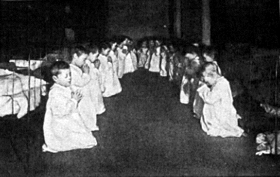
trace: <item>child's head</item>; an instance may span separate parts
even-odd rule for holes
[[[69,64],[64,61],[56,61],[58,62],[54,62],[51,66],[50,69],[53,81],[58,84],[65,87],[69,87],[71,82],[71,75],[70,68]]]
[[[206,83],[207,85],[211,86],[215,84],[217,80],[220,75],[218,73],[218,68],[216,64],[212,62],[206,62],[202,67],[201,71],[202,81]]]
[[[95,67],[95,68],[99,69],[100,65],[101,64],[99,59],[97,59],[93,61],[93,63]]]
[[[175,53],[176,52],[176,48],[175,45],[171,44],[169,44],[168,47],[168,51],[171,53]]]
[[[163,55],[167,54],[168,50],[167,46],[163,45],[162,44],[161,51],[161,56],[163,53]]]
[[[184,50],[183,52],[185,57],[189,59],[193,59],[197,57],[198,57],[199,50],[198,47],[191,45],[189,46],[187,46]]]
[[[115,40],[117,43],[117,47],[121,48],[125,45],[126,39],[126,37],[124,36],[119,36],[115,38]]]
[[[117,42],[113,41],[110,42],[111,48],[112,49],[110,50],[115,51],[117,47]]]
[[[112,51],[115,51],[118,45],[117,42],[118,41],[116,37],[114,36],[108,39],[108,43],[110,44],[110,47]]]
[[[127,40],[126,44],[130,46],[132,46],[134,44],[133,39],[127,36]]]
[[[148,41],[144,40],[141,42],[141,46],[139,47],[143,48],[146,48],[147,46],[147,42]]]
[[[204,60],[207,62],[215,61],[216,50],[212,47],[210,46],[206,46],[203,50],[203,52],[202,52]]]
[[[160,39],[156,39],[155,42],[155,47],[160,47],[162,44],[162,40]]]
[[[99,55],[99,51],[100,51],[97,45],[92,44],[88,46],[89,56],[88,54],[88,59],[92,62],[93,62],[97,59]]]
[[[150,39],[149,42],[149,48],[151,48],[155,46],[155,43],[153,39]]]
[[[101,53],[102,55],[107,56],[108,56],[109,53],[111,49],[110,44],[106,42],[102,42],[100,45]]]
[[[79,67],[82,67],[85,63],[85,61],[88,57],[88,53],[86,49],[82,46],[77,46],[74,48],[72,61],[71,63]]]

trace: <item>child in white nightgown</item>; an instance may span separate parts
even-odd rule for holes
[[[92,44],[89,48],[89,54],[87,62],[90,68],[90,75],[91,79],[90,83],[91,87],[91,98],[94,103],[96,111],[96,114],[100,115],[101,114],[105,112],[105,107],[102,94],[102,91],[104,91],[101,86],[103,86],[101,80],[100,71],[99,73],[100,62],[97,58],[99,55],[99,51],[97,46],[93,45]]]
[[[149,61],[149,71],[155,73],[160,73],[161,67],[160,69],[161,57],[161,44],[160,42],[156,40],[155,42],[155,46],[154,50],[150,51],[150,55],[149,58],[150,56],[148,63]]]
[[[192,103],[196,91],[196,87],[198,80],[197,74],[201,65],[201,61],[198,54],[199,52],[197,48],[193,46],[188,46],[185,50],[184,61],[182,64],[184,72],[184,74],[182,78],[180,93],[180,102],[183,104],[187,104]]]
[[[142,40],[141,47],[137,50],[138,62],[138,66],[139,68],[143,68],[148,58],[148,51],[147,42],[145,39],[143,42]]]
[[[122,78],[124,74],[125,64],[125,59],[128,53],[127,46],[125,46],[126,41],[124,38],[122,41],[118,43],[118,46],[116,50],[118,64],[118,68],[117,75],[119,76],[117,77],[121,79]]]
[[[84,124],[80,115],[77,107],[82,97],[81,93],[77,92],[78,91],[74,92],[70,89],[71,77],[69,64],[63,61],[59,61],[52,64],[51,69],[52,77],[55,83],[51,88],[48,99],[46,107],[46,112],[44,120],[43,128],[45,143],[42,147],[44,152],[52,152],[54,153],[62,151],[67,151],[76,149],[80,149],[91,148],[97,145],[96,139],[93,136],[91,132]]]
[[[70,67],[72,80],[71,81],[71,87],[75,90],[81,90],[83,95],[83,97],[81,100],[78,108],[82,118],[85,124],[91,131],[95,131],[99,130],[97,124],[95,107],[94,103],[91,99],[91,88],[90,83],[89,85],[91,79],[89,73],[89,66],[85,64],[85,60],[87,59],[88,55],[85,48],[81,46],[77,46],[74,51],[72,62],[71,61]]]
[[[127,45],[126,44],[123,48],[123,50],[126,54],[124,62],[124,74],[131,73],[133,73],[135,70],[133,63],[133,53],[130,51],[129,50]]]
[[[134,71],[137,70],[138,66],[137,68],[137,58],[136,51],[134,47],[134,43],[132,39],[128,38],[127,44],[129,51],[129,52],[131,56],[132,63]]]
[[[169,59],[168,64],[168,73],[169,81],[173,81],[174,79],[175,62],[175,60],[176,56],[177,58],[176,54],[177,56],[178,54],[173,44],[170,44],[168,47],[168,61]]]
[[[145,69],[149,70],[151,65],[151,57],[154,52],[155,54],[155,43],[153,39],[150,39],[148,44],[149,50],[148,48],[148,53],[146,54],[148,54],[146,62],[144,66]]]
[[[216,64],[218,70],[217,70],[219,75],[222,75],[220,67],[219,68],[217,61],[216,63],[215,56],[216,52],[213,47],[209,46],[205,46],[202,52],[202,57],[203,55],[204,62],[212,62]],[[194,117],[200,119],[202,113],[203,105],[204,104],[202,99],[200,97],[198,93],[196,91],[193,104],[193,111]],[[199,81],[199,85],[203,84],[201,82],[201,81]]]
[[[110,51],[110,46],[109,44],[104,42],[104,43],[101,44],[101,53],[98,58],[100,61],[100,72],[101,72],[104,89],[105,89],[103,93],[102,92],[103,97],[110,97],[119,93],[122,91],[122,88],[118,78],[117,73],[114,72],[112,63],[112,59],[108,55]]]
[[[119,64],[117,56],[117,42],[113,40],[112,40],[109,42],[111,47],[110,49],[111,49],[108,55],[110,58],[111,56],[113,68],[113,72],[117,74],[119,69]]]
[[[160,76],[163,77],[167,77],[167,68],[166,70],[167,66],[167,52],[168,50],[166,46],[162,46],[161,48],[160,57]]]
[[[204,132],[211,136],[230,137],[238,137],[245,136],[244,130],[238,126],[238,121],[241,117],[237,114],[236,110],[233,105],[233,100],[231,91],[229,83],[226,78],[218,74],[217,66],[214,62],[205,63],[202,69],[202,77],[204,85],[197,89],[198,94],[204,100],[204,105],[202,115],[200,120],[201,126]]]

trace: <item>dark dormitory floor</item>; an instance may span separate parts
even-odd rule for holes
[[[164,78],[158,78],[148,72],[139,70],[134,73],[125,75],[121,80],[123,90],[120,94],[104,100],[107,110],[104,114],[98,116],[98,123],[100,130],[96,135],[98,139],[98,146],[88,150],[76,150],[54,154],[42,152],[41,147],[44,141],[42,130],[44,111],[44,103],[36,111],[31,113],[29,121],[25,118],[17,120],[11,117],[6,117],[0,121],[0,127],[2,131],[0,138],[1,143],[0,150],[0,176],[52,176],[71,176],[75,177],[96,176],[196,176],[280,176],[279,157],[271,155],[256,156],[255,134],[271,128],[267,119],[252,117],[242,124],[251,130],[248,137],[234,138],[225,138],[209,137],[201,130],[199,121],[191,116],[190,106],[179,104],[178,90]],[[238,111],[247,116],[255,116],[255,114],[248,114],[248,101],[240,99],[235,102]],[[24,169],[28,174],[24,174]],[[243,107],[245,110],[238,109]]]

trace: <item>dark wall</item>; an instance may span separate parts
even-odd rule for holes
[[[144,36],[148,36],[157,35],[168,37],[169,35],[168,29],[169,25],[169,18],[168,13],[169,7],[168,0],[141,0],[137,1],[129,0],[108,0],[109,9],[108,28],[108,35],[117,35],[121,34],[123,35],[127,35],[135,39],[140,38]]]
[[[272,47],[279,46],[279,21],[280,23],[279,14],[279,1],[275,0],[229,0],[215,0],[211,1],[212,37],[214,43],[225,43],[229,42],[236,43],[249,43],[257,45],[262,46]]]
[[[90,39],[94,40],[97,38],[101,38],[105,36],[107,31],[106,29],[107,21],[107,8],[108,6],[105,0],[86,0],[80,1],[76,0],[68,1],[41,1],[15,1],[14,2],[8,1],[1,1],[1,44],[6,48],[14,48],[29,45],[62,45],[64,38],[65,13],[64,10],[66,4],[69,4],[71,8],[73,16],[73,22],[72,26],[75,31],[77,41],[82,41]]]
[[[78,0],[68,1],[72,9],[75,18],[73,28],[75,29],[77,41],[94,40],[98,40],[106,36],[122,34],[130,36],[136,39],[145,36],[159,35],[167,37],[173,35],[174,11],[174,0],[89,0],[78,1]],[[279,1],[275,0],[211,0],[211,29],[212,43],[216,44],[242,42],[263,45],[279,46]],[[46,45],[59,45],[63,44],[64,36],[63,26],[64,22],[63,16],[66,0],[62,1],[39,1],[13,2],[1,1],[1,47],[8,49],[31,44]],[[181,0],[182,24],[182,34],[183,38],[189,41],[201,41],[201,0]]]
[[[181,0],[182,6],[182,36],[186,41],[193,42],[201,42],[202,40],[202,25],[201,21],[202,9],[201,4],[202,6],[201,0]]]
[[[108,9],[108,5],[106,0],[83,0],[81,1],[75,0],[71,3],[73,7],[75,7],[73,12],[75,15],[76,20],[75,27],[77,34],[77,40],[79,41],[96,40],[96,41],[100,40],[105,37],[108,31],[107,29]]]

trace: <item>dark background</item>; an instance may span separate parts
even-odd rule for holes
[[[245,43],[249,43],[264,47],[279,47],[279,24],[280,20],[279,17],[279,1],[271,0],[248,0],[244,1],[240,0],[231,1],[219,0],[213,0],[211,4],[212,32],[212,38],[214,43],[239,42]]]
[[[37,1],[1,1],[1,48],[6,50],[29,45],[35,46],[50,45],[63,45],[64,35],[64,8],[66,4],[70,4],[74,18],[73,28],[75,30],[77,43],[89,40],[98,40],[108,36],[122,34],[130,36],[135,39],[138,39],[145,36],[151,36],[155,35],[159,36],[170,37],[174,36],[174,19],[175,5],[173,0],[145,0],[141,1],[121,0],[86,0],[80,1],[76,0],[68,1]],[[247,43],[263,47],[270,47],[275,48],[279,47],[279,1],[275,0],[212,0],[210,4],[211,14],[211,33],[212,43],[222,45],[228,43]],[[187,1],[181,1],[182,25],[182,38],[189,41],[201,42],[201,0],[189,0]]]
[[[1,17],[2,27],[1,32],[2,39],[1,41],[5,48],[11,48],[23,46],[26,44],[30,45],[60,45],[63,43],[64,33],[64,21],[65,23],[64,14],[65,16],[64,9],[67,4],[70,5],[73,15],[73,29],[75,30],[78,40],[83,40],[87,37],[98,38],[104,37],[106,30],[106,23],[107,15],[106,4],[102,1],[92,0],[94,1],[68,1],[70,2],[62,1],[23,1],[11,2],[9,1],[1,2]]]

